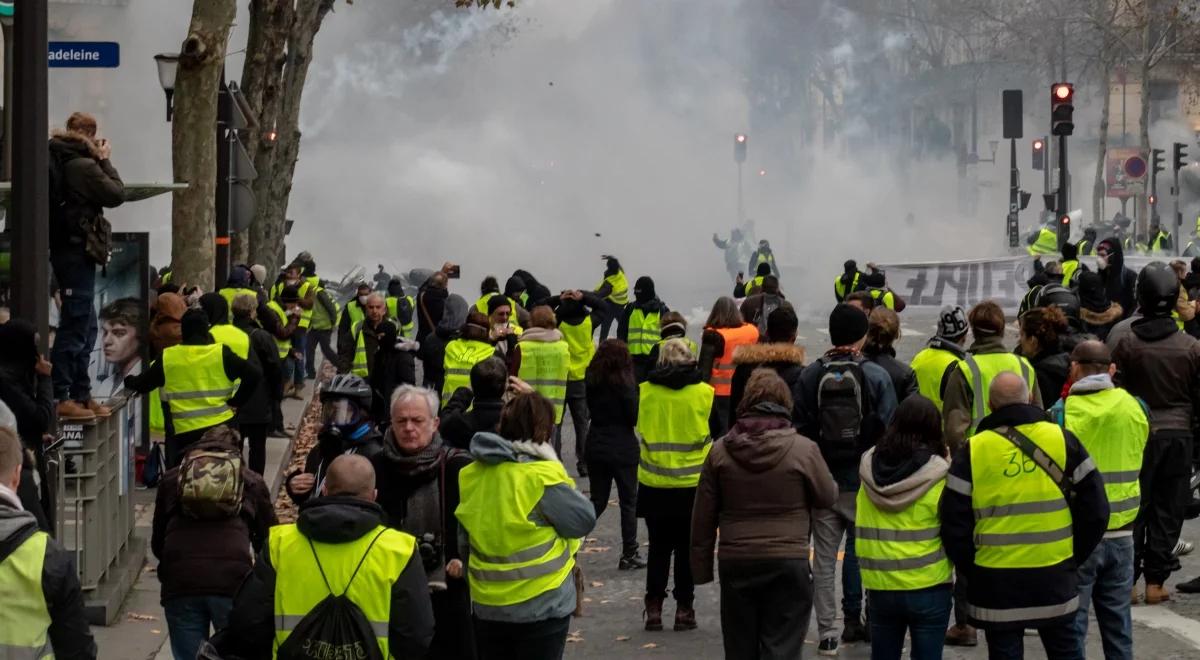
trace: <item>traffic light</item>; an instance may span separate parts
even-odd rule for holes
[[[1155,194],[1151,194],[1148,198],[1149,205],[1152,207],[1156,206],[1157,201],[1157,197]]]
[[[1052,135],[1059,136],[1071,136],[1074,130],[1073,115],[1074,108],[1073,103],[1074,89],[1072,84],[1063,82],[1052,85],[1051,104],[1051,115]]]
[[[1174,168],[1177,172],[1186,166],[1187,153],[1185,150],[1186,144],[1182,143],[1173,143],[1173,160]]]
[[[1059,219],[1057,235],[1060,247],[1063,243],[1069,242],[1071,231],[1071,219],[1069,215],[1064,214]]]
[[[740,133],[735,135],[734,150],[734,158],[737,163],[741,163],[745,162],[747,155],[747,145],[748,139],[746,135]]]
[[[1045,166],[1045,148],[1046,144],[1044,139],[1039,138],[1032,141],[1032,169],[1042,171]]]
[[[1019,210],[1025,210],[1030,202],[1031,201],[1032,193],[1021,191],[1019,193]]]
[[[1156,175],[1165,170],[1163,159],[1163,149],[1152,149],[1152,163],[1153,173]]]

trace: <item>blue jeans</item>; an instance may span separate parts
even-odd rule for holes
[[[305,380],[305,355],[307,340],[307,329],[297,329],[293,335],[292,340],[292,344],[294,359],[293,366],[290,375],[294,384],[297,388],[303,387]]]
[[[83,402],[91,399],[91,386],[89,372],[90,357],[96,343],[98,329],[96,311],[94,307],[96,266],[82,251],[68,248],[51,255],[51,263],[62,300],[59,322],[51,355],[54,397],[59,401],[72,400]]]
[[[915,591],[889,591],[873,590],[868,593],[870,621],[872,660],[898,660],[902,655],[906,632],[911,631],[912,645],[911,660],[937,660],[942,658],[945,633],[948,625],[953,602],[951,585],[947,584]]]
[[[1131,536],[1103,539],[1090,556],[1078,569],[1080,604],[1074,624],[1082,654],[1087,634],[1089,605],[1094,604],[1106,660],[1133,659],[1133,648],[1130,593],[1133,587],[1134,557],[1134,542]]]
[[[175,660],[194,660],[202,643],[210,638],[210,629],[219,630],[227,626],[233,601],[231,597],[211,596],[190,596],[173,598],[163,603],[165,617],[167,622],[172,652]]]
[[[1046,656],[1055,660],[1085,660],[1085,656],[1074,629],[1074,621],[1067,620],[1038,628],[1037,631],[1044,648]],[[1021,660],[1024,656],[1025,631],[1021,627],[1001,630],[987,629],[985,633],[989,660]]]
[[[851,524],[846,531],[846,538],[841,580],[843,593],[842,604],[842,610],[846,619],[861,619],[863,600],[863,589],[860,570],[855,547],[855,527]]]

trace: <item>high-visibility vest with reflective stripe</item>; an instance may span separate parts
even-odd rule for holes
[[[1094,247],[1090,240],[1082,239],[1077,244],[1077,254],[1080,256],[1092,256],[1094,252]]]
[[[353,326],[352,332],[355,343],[355,350],[351,367],[351,373],[364,378],[368,378],[370,369],[367,359],[367,352],[362,331],[363,321],[360,321]]]
[[[151,432],[163,434],[166,430],[165,421],[160,393],[160,389],[156,388],[150,392],[148,400],[149,426]]]
[[[891,310],[895,310],[895,296],[892,290],[880,288],[869,288],[868,292],[877,305],[881,305]]]
[[[698,486],[701,469],[712,444],[709,426],[709,418],[714,397],[714,388],[701,382],[678,389],[643,381],[639,386],[639,416],[636,428],[641,438],[638,482],[656,488],[684,488]]]
[[[941,526],[938,508],[945,481],[941,479],[916,501],[900,512],[884,511],[876,507],[863,486],[857,491],[855,545],[864,588],[874,590],[903,591],[922,589],[951,582],[952,569],[940,539]]]
[[[231,324],[219,324],[210,327],[210,333],[215,341],[230,348],[236,355],[244,360],[249,358],[250,341],[249,337],[245,332]]]
[[[736,369],[733,363],[733,353],[738,346],[758,343],[760,336],[757,326],[748,323],[736,328],[722,328],[710,329],[721,335],[724,340],[724,353],[714,360],[710,381],[716,392],[716,396],[727,397],[731,395],[731,387],[733,375]]]
[[[628,281],[623,271],[619,271],[615,274],[610,276],[606,276],[596,288],[597,291],[606,283],[610,284],[612,289],[610,294],[605,299],[611,302],[623,306],[628,303]]]
[[[557,588],[570,578],[580,540],[562,538],[549,523],[535,523],[533,513],[547,488],[564,485],[574,488],[574,484],[559,461],[536,460],[527,462],[506,461],[497,463],[474,462],[462,469],[459,478],[460,502],[454,514],[468,533],[471,545],[467,573],[472,602],[489,607],[506,607],[526,602]]]
[[[994,431],[985,431],[971,437],[969,441],[972,479],[971,499],[975,517],[974,538],[976,548],[975,565],[1002,569],[1035,568],[1057,565],[1073,556],[1072,516],[1063,493],[1047,473],[1010,441]],[[1066,466],[1066,444],[1062,429],[1049,421],[1015,426],[1063,470]]]
[[[273,655],[288,638],[297,624],[333,590],[335,596],[345,594],[361,611],[371,626],[384,658],[390,658],[388,628],[391,615],[392,587],[409,563],[415,551],[415,540],[411,535],[379,525],[354,541],[333,544],[317,541],[304,536],[293,522],[270,528],[268,547],[271,565],[276,575],[274,597],[275,640]]]
[[[744,293],[747,297],[758,291],[761,291],[765,277],[766,276],[754,276],[744,288]]]
[[[345,305],[342,312],[343,315],[348,315],[350,319],[350,327],[353,328],[355,324],[361,322],[365,317],[365,309],[359,304],[357,300],[352,300]]]
[[[55,657],[48,635],[48,630],[52,622],[42,587],[43,565],[49,536],[44,532],[36,531],[0,563],[0,582],[4,591],[3,605],[0,609],[0,658],[19,660],[51,660]]]
[[[400,298],[395,296],[387,296],[386,301],[389,318],[393,320],[400,329],[401,335],[405,337],[411,338],[413,334],[415,314],[415,299],[411,296],[403,296],[408,303],[410,314],[408,323],[402,323],[399,317],[399,302]]]
[[[631,313],[628,324],[627,342],[630,354],[634,356],[649,355],[660,337],[661,327],[660,319],[662,315],[657,311],[647,314],[641,309],[635,307]]]
[[[297,286],[299,298],[302,300],[308,296],[309,291],[315,288],[319,283],[319,278],[314,276],[301,280]],[[298,328],[306,329],[310,326],[312,317],[312,309],[305,309],[301,306],[301,313]],[[271,294],[271,299],[278,302],[283,290],[286,286],[284,282],[279,282],[274,285]]]
[[[593,325],[590,315],[584,317],[583,321],[577,324],[562,322],[558,327],[569,347],[570,361],[568,376],[568,381],[581,381],[585,379],[587,367],[590,363],[596,351],[593,341]]]
[[[945,373],[950,366],[960,360],[953,352],[937,348],[927,347],[918,353],[912,360],[910,365],[916,376],[920,394],[931,400],[940,412],[944,406],[942,384]]]
[[[519,325],[517,311],[517,303],[511,298],[506,298],[510,306],[511,312],[509,324],[515,334],[519,335],[523,333],[523,328]],[[490,314],[488,310],[488,303],[491,298],[504,295],[499,293],[489,293],[483,295],[475,304],[477,310],[486,315]]]
[[[1059,252],[1057,233],[1053,230],[1044,227],[1040,229],[1036,242],[1028,247],[1028,254],[1032,256],[1058,254]]]
[[[332,330],[339,317],[339,306],[337,300],[327,294],[327,290],[318,283],[314,295],[314,304],[312,312],[312,320],[311,327],[315,330],[325,331]],[[332,316],[319,299],[322,294],[326,294],[332,304],[333,310]]]
[[[234,418],[234,412],[228,406],[228,401],[236,391],[235,383],[226,376],[223,361],[224,344],[180,345],[169,347],[163,351],[162,362],[165,383],[162,389],[161,397],[170,407],[174,429],[177,434],[217,425]]]
[[[861,274],[856,271],[848,289],[843,282],[843,276],[838,276],[835,280],[834,286],[835,290],[835,298],[839,303],[843,301],[848,294],[858,290],[860,281]]]
[[[972,394],[971,424],[968,431],[968,436],[974,433],[980,421],[991,413],[989,398],[990,386],[993,379],[1001,373],[1007,371],[1019,374],[1029,386],[1031,395],[1036,389],[1036,373],[1026,358],[1009,353],[993,353],[989,354],[968,354],[958,365]]]
[[[267,303],[267,308],[275,314],[280,328],[285,328],[288,324],[288,318],[287,314],[281,306],[276,301],[272,300]],[[278,356],[281,360],[286,358],[291,350],[291,338],[281,339],[273,336],[278,352]]]
[[[232,317],[232,308],[236,298],[245,295],[252,297],[257,302],[257,293],[254,289],[244,288],[225,287],[219,290],[218,294],[222,296],[228,303],[230,310],[230,314]]]
[[[1065,428],[1071,431],[1085,447],[1101,474],[1110,506],[1109,530],[1119,529],[1131,523],[1136,517],[1140,502],[1140,487],[1139,478],[1143,460],[1143,453],[1148,440],[1149,426],[1145,411],[1138,400],[1123,389],[1113,388],[1089,393],[1072,394],[1065,399],[1063,419]]]
[[[555,424],[561,423],[563,414],[570,363],[570,349],[565,339],[552,342],[530,341],[523,340],[518,343],[521,358],[518,377],[530,385],[554,404],[555,410]]]
[[[445,375],[442,393],[442,405],[446,404],[455,390],[461,387],[470,387],[470,371],[474,365],[491,357],[495,354],[495,346],[485,342],[465,339],[457,339],[448,343],[445,348],[444,367]]]
[[[660,339],[656,344],[661,354],[662,346],[666,341],[672,339],[678,339],[683,341],[688,347],[694,357],[699,357],[699,348],[694,341],[686,337],[673,337],[665,339]]]
[[[775,260],[773,253],[774,252],[766,253],[759,251],[756,256],[755,264],[754,265],[756,270],[760,264],[766,263],[774,266]]]
[[[1062,262],[1063,277],[1061,283],[1063,287],[1070,288],[1072,285],[1072,279],[1076,272],[1080,266],[1080,262],[1076,259],[1074,260],[1066,260]]]
[[[1171,239],[1171,235],[1165,232],[1161,231],[1153,238],[1149,246],[1150,252],[1158,252],[1165,249],[1162,244]]]

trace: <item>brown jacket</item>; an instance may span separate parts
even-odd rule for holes
[[[741,418],[729,434],[714,444],[703,467],[693,510],[690,559],[696,582],[701,584],[713,581],[714,549],[720,527],[719,559],[724,560],[795,559],[809,558],[810,510],[831,507],[836,500],[838,489],[816,443],[796,433],[787,417],[750,416]]]

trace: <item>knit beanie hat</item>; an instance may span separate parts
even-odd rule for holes
[[[829,330],[832,344],[836,347],[849,346],[856,343],[867,335],[869,324],[867,315],[860,308],[844,303],[835,306],[830,316],[829,323]]]
[[[968,324],[966,312],[961,306],[953,305],[946,305],[941,310],[939,314],[937,336],[952,339],[957,339],[967,334],[968,330]]]

